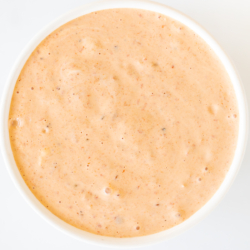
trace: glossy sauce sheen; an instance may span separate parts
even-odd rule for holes
[[[78,18],[60,27],[46,38],[35,50],[26,63],[17,81],[13,95],[9,117],[10,140],[15,160],[24,180],[37,199],[54,214],[66,222],[78,228],[97,234],[118,237],[132,237],[152,234],[172,227],[186,220],[204,205],[213,195],[221,184],[231,164],[236,147],[238,131],[238,111],[236,97],[230,80],[223,66],[209,46],[191,30],[182,24],[167,17],[153,12],[133,9],[116,9],[96,12]]]

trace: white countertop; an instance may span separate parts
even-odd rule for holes
[[[190,230],[175,238],[161,244],[142,248],[148,250],[152,249],[189,250],[250,250],[250,144],[248,143],[246,154],[241,169],[232,187],[218,207],[202,222]],[[250,0],[157,0],[183,12],[204,26],[216,39],[235,63],[244,84],[248,100],[250,100]],[[0,250],[37,250],[50,249],[71,250],[85,249],[94,250],[103,248],[85,244],[61,233],[42,220],[26,203],[15,188],[5,168],[1,154],[0,157],[0,194],[1,198],[0,207]],[[0,89],[2,93],[9,72],[18,55],[30,39],[43,27],[63,13],[80,5],[91,2],[93,0],[0,0]]]

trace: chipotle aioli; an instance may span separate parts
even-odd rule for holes
[[[116,237],[132,237],[153,234],[170,228],[186,220],[204,205],[214,194],[221,184],[231,164],[236,146],[238,131],[238,111],[235,93],[227,72],[211,48],[196,34],[184,25],[163,15],[148,11],[129,9],[114,9],[100,11],[82,16],[60,27],[43,40],[31,55],[22,69],[14,90],[9,115],[9,129],[11,145],[16,163],[24,180],[37,199],[54,214],[69,224],[86,231],[97,234]]]

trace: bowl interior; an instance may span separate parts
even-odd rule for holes
[[[88,5],[82,6],[58,18],[38,33],[29,43],[20,55],[13,68],[8,79],[2,100],[0,121],[1,147],[5,163],[9,173],[14,183],[24,198],[39,215],[49,223],[61,231],[83,241],[103,246],[116,247],[130,247],[150,245],[173,237],[192,227],[200,221],[215,207],[225,194],[231,185],[239,169],[244,154],[247,138],[247,109],[246,100],[243,89],[235,69],[230,61],[221,48],[207,32],[195,22],[183,14],[164,5],[158,3],[142,0],[133,1],[129,0],[124,1],[120,0],[105,0],[100,2],[92,3]],[[8,124],[8,119],[9,111],[12,95],[16,81],[22,68],[32,52],[44,38],[57,28],[69,21],[85,14],[100,10],[109,9],[113,8],[135,8],[157,12],[170,17],[182,23],[190,28],[202,38],[215,52],[226,69],[230,77],[237,97],[239,112],[239,132],[237,146],[234,158],[231,166],[222,184],[213,197],[203,207],[187,220],[180,224],[170,229],[153,235],[131,238],[115,238],[95,235],[78,229],[66,223],[58,218],[46,209],[35,197],[27,187],[19,172],[13,157],[9,139]]]

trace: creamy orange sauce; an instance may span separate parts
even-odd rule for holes
[[[24,180],[37,199],[54,214],[66,222],[78,228],[97,234],[118,237],[132,237],[152,234],[173,227],[190,217],[208,201],[220,186],[231,164],[236,146],[238,131],[238,111],[235,93],[229,78],[221,63],[207,44],[191,30],[182,24],[167,17],[153,12],[133,9],[116,9],[96,12],[78,18],[60,27],[47,37],[34,51],[23,68],[17,81],[12,99],[9,116],[9,128],[11,144],[16,163]]]

